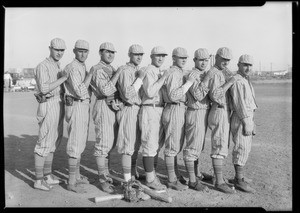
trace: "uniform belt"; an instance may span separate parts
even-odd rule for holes
[[[224,108],[224,106],[220,105],[218,105],[217,108]]]
[[[159,107],[164,107],[164,104],[142,104],[142,106],[146,106]]]
[[[126,102],[123,104],[126,106],[133,106],[134,105],[139,106],[141,105],[134,103],[135,104],[131,104]]]
[[[182,102],[177,103],[173,102],[169,103],[166,104],[176,105],[182,105],[186,106],[186,103]]]
[[[86,100],[87,99],[82,99],[76,98],[72,96],[69,96],[74,100],[72,101],[78,102],[82,102]]]

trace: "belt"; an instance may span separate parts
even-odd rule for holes
[[[140,105],[135,103],[134,104],[130,104],[126,102],[126,103],[123,104],[126,106],[131,106],[135,105],[140,107]]]
[[[219,108],[224,108],[224,106],[220,105],[216,106]]]
[[[159,107],[164,107],[164,104],[142,104],[142,106],[146,106]]]
[[[166,104],[176,105],[180,105],[178,106],[182,105],[186,106],[186,103],[182,102],[177,103],[173,102],[169,103]]]

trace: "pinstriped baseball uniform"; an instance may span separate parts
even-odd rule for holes
[[[117,83],[117,88],[120,94],[121,99],[125,104],[123,109],[117,112],[117,121],[119,125],[117,140],[117,144],[118,152],[122,154],[132,155],[134,151],[139,149],[141,144],[140,137],[141,133],[140,132],[138,120],[138,115],[140,108],[141,101],[140,96],[135,90],[132,85],[137,77],[137,72],[140,68],[129,62],[124,65],[118,68],[122,70]],[[141,89],[140,88],[139,93],[140,93]]]
[[[230,89],[230,94],[232,99],[233,113],[231,119],[231,130],[233,137],[234,148],[233,149],[233,164],[238,164],[236,165],[244,166],[247,161],[251,149],[252,139],[252,134],[246,137],[243,133],[243,126],[241,120],[246,118],[249,123],[253,126],[253,118],[254,112],[257,107],[255,100],[255,95],[254,90],[252,84],[248,81],[246,77],[244,77],[238,72],[235,76],[237,80]]]
[[[197,160],[204,146],[205,138],[206,133],[208,124],[207,123],[208,115],[210,107],[210,101],[208,97],[208,89],[206,86],[202,86],[201,82],[203,79],[206,73],[205,71],[201,71],[197,68],[193,68],[192,74],[196,74],[196,80],[192,86],[187,93],[187,105],[188,107],[186,113],[185,133],[186,137],[186,146],[183,151],[183,156],[186,161],[193,161]]]
[[[159,149],[163,144],[163,140],[161,140],[163,132],[163,128],[161,118],[163,110],[163,100],[162,96],[161,87],[164,82],[159,83],[161,84],[156,83],[161,76],[160,69],[153,65],[149,65],[146,69],[146,75],[143,81],[143,84],[141,92],[142,105],[150,104],[154,104],[160,107],[148,106],[142,106],[140,110],[139,118],[139,122],[141,131],[142,155],[145,156],[149,156],[154,157]]]
[[[61,141],[63,134],[64,105],[61,98],[63,91],[61,87],[57,87],[49,93],[49,84],[57,80],[60,69],[60,63],[54,61],[51,57],[47,58],[36,67],[35,72],[35,78],[37,85],[37,91],[47,95],[47,97],[53,97],[43,103],[39,103],[37,113],[37,118],[39,126],[39,131],[38,140],[34,152],[42,156],[47,156],[50,152],[54,152],[59,145]]]
[[[221,87],[230,76],[228,73],[230,73],[230,71],[226,69],[220,70],[215,66],[208,71],[212,73],[212,76],[209,81],[209,86],[210,90],[209,92],[209,96],[212,102],[212,106],[209,113],[208,120],[208,127],[212,130],[211,135],[211,145],[212,143],[211,157],[220,158],[227,157],[228,154],[229,138],[230,116],[231,110],[228,93],[226,91],[225,95]]]
[[[182,149],[184,141],[184,128],[185,118],[186,104],[185,106],[186,100],[186,96],[183,92],[183,89],[181,87],[184,83],[184,70],[176,66],[171,66],[170,69],[172,69],[171,74],[167,77],[166,82],[162,89],[164,102],[167,103],[163,111],[162,122],[164,127],[165,135],[165,148],[164,152],[166,156],[175,157]],[[175,102],[177,104],[171,104]]]
[[[85,64],[80,62],[75,58],[71,63],[66,66],[64,70],[69,74],[69,78],[64,82],[65,92],[66,95],[69,95],[82,100],[82,102],[73,101],[73,106],[65,106],[66,110],[65,119],[67,123],[68,138],[67,149],[67,153],[70,157],[77,158],[81,155],[85,148],[88,135],[89,119],[89,110],[90,96],[90,92],[83,82],[85,78],[86,74],[86,68]]]
[[[116,70],[110,65],[102,61],[101,61],[92,67],[95,71],[92,78],[91,83],[91,87],[93,92],[97,99],[95,102],[92,113],[93,120],[95,125],[96,139],[95,147],[94,156],[102,156],[106,157],[111,149],[113,148],[117,133],[117,126],[116,115],[115,111],[110,108],[107,104],[105,100],[106,97],[114,94],[117,90],[114,84],[110,80]]]

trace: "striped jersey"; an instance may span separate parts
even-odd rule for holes
[[[69,73],[69,78],[64,82],[64,86],[66,95],[69,95],[82,100],[91,98],[90,97],[90,93],[84,83],[85,78],[87,73],[86,70],[86,65],[76,59],[74,59],[71,63],[66,66],[64,70],[65,72]]]
[[[135,90],[133,86],[132,86],[135,81],[137,77],[137,73],[139,69],[139,66],[135,66],[135,65],[129,62],[124,65],[118,68],[118,69],[122,69],[122,70],[118,79],[117,86],[117,88],[120,94],[120,98],[125,102],[129,103],[130,104],[136,104],[140,105],[141,104],[141,100],[140,95],[141,87],[138,93]]]
[[[99,62],[99,63],[91,67],[91,72],[93,68],[95,70],[92,77],[90,85],[95,96],[99,99],[101,99],[111,95],[117,91],[117,90],[114,84],[110,80],[115,72],[116,71],[113,66],[102,61]]]
[[[142,104],[163,104],[163,100],[162,95],[161,88],[164,82],[163,81],[160,83],[156,82],[161,78],[162,75],[160,69],[156,67],[153,65],[148,65],[146,69],[146,74],[144,80],[143,78],[143,83],[141,92],[141,96]]]
[[[226,83],[226,82],[232,75],[232,73],[226,68],[222,70],[218,69],[216,65],[212,67],[208,72],[211,72],[212,77],[211,75],[208,85],[209,90],[210,88],[209,95],[209,96],[212,102],[212,106],[217,105],[230,107],[230,101],[229,95],[226,91],[226,94],[221,87],[222,85]]]
[[[236,112],[239,118],[242,119],[249,117],[252,115],[254,110],[258,107],[255,100],[255,95],[253,87],[251,83],[247,78],[249,78],[245,76],[245,78],[241,73],[237,72],[235,76],[237,80],[236,81],[232,86],[230,89],[230,92],[233,109],[232,110]]]
[[[177,66],[171,66],[170,69],[172,70],[169,76],[166,78],[164,86],[162,88],[163,99],[165,103],[177,103],[181,102],[185,103],[187,99],[186,98],[186,94],[183,94],[183,90],[182,86],[185,82],[184,76],[186,72],[182,69]]]
[[[53,60],[54,59],[50,57],[48,58],[47,58],[39,64],[38,65],[34,71],[35,73],[35,78],[37,87],[37,91],[47,95],[45,97],[58,96],[62,93],[63,93],[63,89],[60,85],[51,91],[49,91],[49,84],[59,79],[59,76],[61,71],[60,66],[60,62],[57,62]]]
[[[186,95],[187,95],[187,105],[189,108],[196,109],[206,109],[210,108],[210,100],[208,96],[208,94],[209,90],[207,86],[203,84],[201,84],[201,82],[204,78],[206,74],[206,72],[204,71],[200,71],[199,69],[195,68],[194,67],[191,74],[195,74],[196,78],[195,80],[196,80],[193,84],[189,89]]]

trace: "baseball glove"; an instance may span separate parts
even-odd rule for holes
[[[143,188],[140,182],[136,180],[132,180],[132,178],[130,181],[123,183],[123,189],[124,199],[129,202],[138,202],[138,201],[142,200],[143,192]]]

